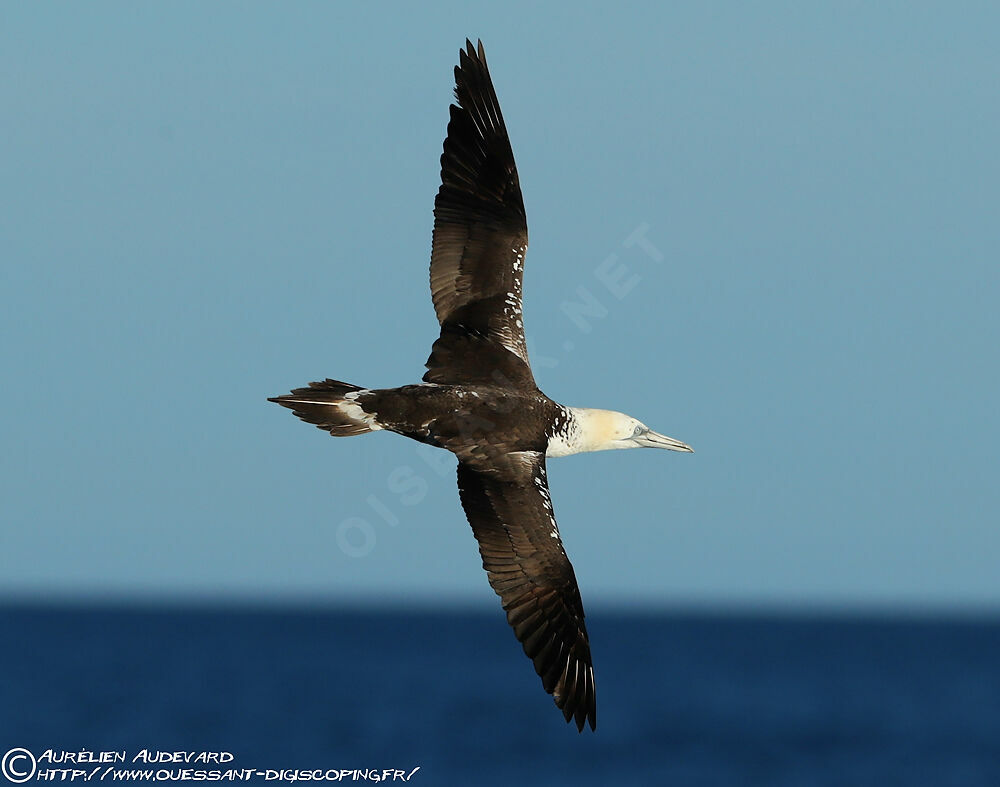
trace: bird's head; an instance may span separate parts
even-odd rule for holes
[[[574,414],[581,429],[581,442],[585,446],[583,450],[589,451],[651,447],[683,452],[694,452],[691,447],[680,441],[654,431],[637,419],[620,412],[585,408],[574,408]]]

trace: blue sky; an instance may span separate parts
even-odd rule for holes
[[[6,4],[0,25],[0,347],[4,383],[0,388],[0,596],[77,596],[494,602],[455,492],[453,459],[387,433],[334,441],[264,399],[326,375],[377,388],[416,382],[437,330],[427,285],[432,206],[458,48],[467,36],[483,38],[518,162],[531,233],[525,280],[526,330],[542,390],[566,404],[620,409],[696,447],[695,455],[640,451],[584,455],[550,462],[550,484],[563,535],[587,603],[1000,607],[1000,486],[997,482],[1000,200],[999,12],[993,4],[672,4],[537,6],[214,3],[46,5]],[[598,304],[583,326],[566,314],[583,298]],[[620,298],[607,285],[608,272],[638,284]]]

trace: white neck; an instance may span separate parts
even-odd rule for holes
[[[571,407],[565,407],[568,417],[564,423],[557,423],[554,435],[549,440],[545,456],[551,457],[564,456],[584,452],[634,447],[615,438],[621,435],[623,428],[627,433],[632,428],[628,422],[638,423],[633,419],[619,412],[599,409]]]

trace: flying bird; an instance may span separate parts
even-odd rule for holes
[[[559,405],[538,389],[529,363],[522,320],[522,280],[528,236],[524,204],[511,146],[480,41],[476,49],[468,39],[455,69],[455,93],[441,159],[441,185],[435,200],[430,276],[433,303],[441,333],[433,345],[422,383],[389,389],[370,389],[330,379],[269,399],[338,438],[386,430],[453,452],[458,458],[458,489],[493,590],[500,596],[509,624],[567,722],[596,729],[595,682],[584,611],[574,571],[563,547],[550,498],[546,472],[546,459],[590,451],[646,447],[691,452],[689,445],[656,432],[623,412]]]

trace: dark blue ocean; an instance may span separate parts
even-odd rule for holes
[[[115,609],[8,605],[0,611],[0,747],[32,751],[126,751],[224,751],[234,755],[230,768],[321,770],[400,769],[417,785],[821,785],[1000,786],[1000,623],[991,622],[874,618],[868,619],[706,615],[627,615],[597,608],[588,614],[597,677],[598,730],[581,734],[564,722],[499,614],[384,610]],[[252,784],[282,783],[254,776]]]

